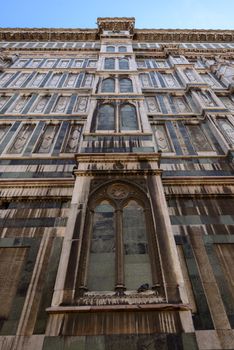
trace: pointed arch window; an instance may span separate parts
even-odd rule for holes
[[[119,59],[119,69],[122,70],[128,70],[129,68],[129,62],[127,58],[122,58],[124,59]]]
[[[127,50],[126,46],[119,46],[118,51],[119,52],[127,52]]]
[[[119,82],[120,88],[120,92],[123,93],[133,92],[133,87],[131,79],[127,78],[120,78]]]
[[[115,52],[115,47],[113,46],[107,46],[106,49],[107,52]]]
[[[137,130],[138,128],[137,116],[135,107],[133,105],[127,104],[125,104],[120,107],[120,118],[121,130]]]
[[[154,285],[160,286],[162,282],[161,268],[156,263],[158,261],[158,249],[153,227],[151,212],[147,198],[140,190],[131,185],[124,183],[113,183],[103,187],[90,198],[87,216],[86,234],[85,232],[81,259],[87,263],[86,270],[79,275],[79,286],[80,290],[86,290],[98,292],[111,291],[137,290],[142,285],[148,283],[151,289]]]
[[[98,112],[97,121],[97,130],[114,130],[115,128],[115,110],[113,106],[113,105],[110,104],[100,105]]]
[[[115,59],[113,58],[105,58],[104,69],[110,69],[114,70],[115,68]]]
[[[115,80],[111,78],[106,78],[108,79],[104,79],[102,82],[102,86],[101,91],[104,92],[115,92]]]

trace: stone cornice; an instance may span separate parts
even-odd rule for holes
[[[99,29],[65,28],[0,28],[0,41],[87,41],[99,40]],[[234,30],[200,30],[192,29],[187,30],[173,29],[133,29],[134,36],[134,40],[138,41],[157,42],[234,42]]]

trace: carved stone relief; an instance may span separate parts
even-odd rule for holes
[[[47,84],[47,86],[54,87],[56,87],[62,75],[63,74],[58,73],[57,74],[53,74],[53,75]]]
[[[155,60],[156,63],[158,68],[163,68],[168,67],[168,65],[166,61],[164,60]]]
[[[4,76],[4,74],[0,76],[0,86],[1,86],[5,85],[8,81],[13,75],[15,73],[6,73]]]
[[[177,87],[176,81],[175,80],[172,74],[162,74],[162,75],[167,86],[167,87],[172,88]]]
[[[65,112],[67,107],[70,100],[70,96],[60,96],[57,101],[55,107],[54,107],[52,112],[57,113],[63,113]]]
[[[219,121],[218,119],[218,122],[225,134],[231,143],[234,145],[234,128],[228,121],[220,119]]]
[[[7,96],[1,96],[0,99],[0,111],[1,109],[6,103],[9,99],[11,97]]]
[[[112,184],[112,185],[108,187],[107,192],[110,196],[111,197],[115,199],[123,199],[127,197],[129,193],[129,189],[128,186],[121,184]]]
[[[234,65],[232,64],[228,65],[222,65],[218,71],[220,73],[231,83],[234,83]]]
[[[188,105],[185,101],[183,97],[174,97],[173,100],[177,113],[187,113],[191,112],[191,111]]]
[[[83,82],[83,87],[91,87],[93,80],[93,76],[94,78],[93,74],[86,74]]]
[[[31,87],[38,87],[41,83],[45,77],[46,75],[46,73],[38,73],[32,81],[30,81],[28,85]]]
[[[81,68],[83,64],[83,60],[75,60],[72,65],[72,67],[77,68]]]
[[[23,96],[19,98],[14,105],[10,108],[9,112],[14,113],[20,113],[23,109],[28,101],[30,97]]]
[[[42,61],[42,59],[34,59],[26,66],[32,68],[37,68],[40,64]]]
[[[146,68],[146,65],[144,60],[137,60],[137,64],[138,68]]]
[[[140,74],[140,78],[143,89],[145,87],[151,87],[151,82],[148,74]]]
[[[9,124],[0,124],[0,141],[1,143],[3,139],[7,132],[10,128],[11,125]]]
[[[155,126],[155,135],[157,142],[159,150],[161,150],[163,152],[171,152],[171,148],[169,143],[165,128],[163,125],[159,125]]]
[[[58,67],[62,68],[66,68],[68,65],[70,60],[66,59],[62,60],[61,59],[58,65]]]
[[[43,65],[44,68],[52,68],[54,65],[56,61],[56,59],[48,59]]]
[[[216,104],[211,96],[211,94],[207,91],[197,91],[198,95],[201,99],[203,103],[204,103],[206,107],[214,107],[218,105]]]
[[[159,112],[160,112],[160,110],[155,98],[156,97],[147,97],[145,98],[147,106],[149,112],[154,112],[152,113]]]
[[[88,63],[88,67],[91,68],[96,68],[97,62],[96,60],[90,60]]]
[[[41,153],[49,153],[50,151],[59,127],[58,125],[48,124],[50,125],[47,125],[45,130],[41,138],[40,139],[39,144],[36,148],[36,152]]]
[[[73,112],[77,113],[81,112],[79,113],[85,113],[87,108],[88,101],[88,97],[86,96],[81,96],[80,98],[79,96]]]
[[[221,100],[226,107],[232,112],[234,112],[234,103],[230,98],[226,97],[220,97]]]
[[[39,98],[38,102],[36,104],[32,109],[31,112],[36,113],[43,113],[46,106],[51,96],[49,95],[45,96],[43,96]]]
[[[14,141],[8,152],[9,153],[14,154],[18,154],[22,152],[24,147],[32,133],[35,126],[31,124],[24,124],[21,128]]]
[[[190,82],[196,82],[197,80],[194,73],[192,69],[186,69],[185,68],[184,73]]]
[[[214,79],[208,74],[202,74],[201,76],[203,80],[207,83],[213,88],[221,87],[220,86],[218,83],[219,82],[214,81],[216,80]]]
[[[31,74],[27,73],[22,73],[19,78],[18,78],[11,83],[10,86],[13,87],[20,87],[25,81],[29,76]]]
[[[28,63],[28,59],[20,59],[18,60],[14,63],[12,67],[17,68],[22,68],[26,63],[27,61]]]
[[[70,73],[65,82],[64,87],[69,87],[67,88],[71,87],[74,87],[78,76],[78,74],[74,74]]]
[[[79,146],[79,142],[82,130],[82,126],[80,125],[72,125],[66,142],[65,143],[65,147],[63,148],[63,152],[68,153],[73,153],[77,152],[78,146]]]

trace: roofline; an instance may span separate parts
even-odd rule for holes
[[[0,41],[71,41],[94,40],[99,40],[100,31],[96,28],[22,28],[0,28]],[[133,29],[133,40],[139,41],[172,42],[207,42],[205,41],[214,42],[234,42],[234,30],[215,30],[211,29],[207,30],[201,29]]]

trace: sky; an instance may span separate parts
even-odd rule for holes
[[[136,28],[170,28],[191,29],[195,28],[202,29],[234,29],[234,0],[115,0],[16,0],[0,0],[2,2],[0,8],[0,27],[19,27],[52,28],[96,28],[96,17],[136,17]]]

